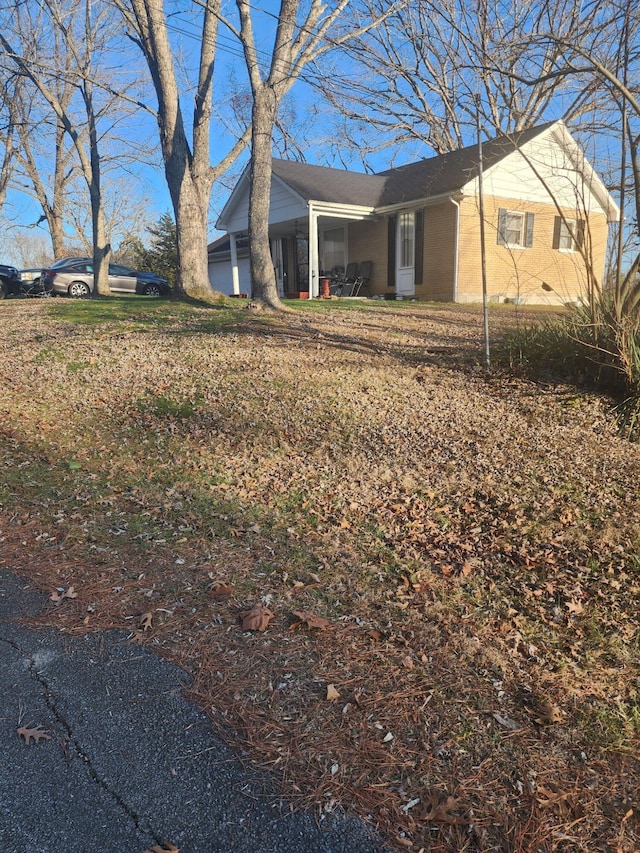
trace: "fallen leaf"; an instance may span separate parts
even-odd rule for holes
[[[30,745],[30,740],[33,739],[37,743],[42,739],[51,739],[51,737],[39,724],[38,726],[31,728],[24,726],[18,728],[17,731],[18,735],[24,737],[26,745]]]
[[[143,630],[143,631],[152,629],[153,625],[153,612],[147,612],[142,614],[139,621],[140,626]]]
[[[538,804],[543,808],[556,806],[561,814],[567,814],[573,809],[572,793],[559,790],[554,790],[555,784],[551,788],[539,785],[537,790],[539,795],[536,799]]]
[[[62,600],[67,599],[73,599],[77,598],[77,594],[74,590],[74,586],[69,586],[68,590],[61,588],[54,590],[49,599],[58,605]]]
[[[562,712],[559,708],[548,701],[545,701],[537,710],[538,716],[534,717],[534,721],[540,725],[549,725],[563,721],[562,720]]]
[[[294,611],[294,616],[298,617],[298,621],[292,624],[291,628],[295,628],[305,623],[309,629],[314,629],[323,630],[331,626],[331,622],[325,618],[317,615],[311,611]]]
[[[584,613],[584,609],[582,603],[579,601],[573,600],[569,600],[566,605],[569,613],[574,614],[580,614]]]
[[[516,721],[509,717],[504,717],[497,713],[493,713],[492,716],[499,724],[508,729],[514,731],[520,728],[519,724]]]
[[[465,825],[469,822],[466,818],[451,813],[455,809],[460,809],[460,805],[458,801],[452,797],[448,797],[441,801],[438,793],[433,793],[431,797],[428,810],[423,819],[427,821],[433,821],[445,823],[452,825]]]
[[[272,611],[260,604],[256,604],[252,609],[240,614],[242,630],[247,631],[265,631],[274,615]]]
[[[334,701],[340,698],[340,693],[336,689],[333,684],[327,685],[326,701]]]
[[[215,599],[222,599],[230,597],[233,595],[234,589],[229,583],[218,581],[212,584],[209,588],[210,595]]]

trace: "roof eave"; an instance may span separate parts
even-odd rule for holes
[[[355,205],[344,203],[338,203],[316,200],[309,200],[308,205],[316,214],[348,219],[366,219],[376,215],[377,211],[374,206],[366,205]]]
[[[388,205],[380,206],[375,209],[376,215],[386,215],[410,208],[416,208],[435,205],[448,200],[452,199],[460,200],[464,195],[461,187],[447,192],[437,194],[432,196],[428,196],[415,199],[408,199]]]

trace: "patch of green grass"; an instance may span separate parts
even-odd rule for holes
[[[231,323],[237,323],[241,311],[234,306],[218,305],[206,305],[188,300],[152,299],[148,297],[132,295],[81,300],[59,298],[52,301],[49,308],[51,316],[60,321],[83,326],[98,326],[116,323],[128,324],[130,331],[132,323],[136,329],[165,327],[184,322],[186,328],[192,329],[192,323],[197,322],[199,331],[215,331]]]
[[[577,715],[577,723],[587,742],[590,746],[605,752],[628,752],[632,754],[637,750],[637,745],[640,740],[640,705],[635,701],[624,701],[620,699],[612,698],[609,702],[599,701],[588,708],[583,708]]]
[[[140,412],[161,419],[187,420],[194,416],[199,407],[202,405],[202,398],[194,399],[177,399],[169,397],[165,395],[156,395],[149,393],[143,397],[139,398],[135,401],[135,405]]]

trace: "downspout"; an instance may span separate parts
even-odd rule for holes
[[[319,296],[319,257],[318,234],[318,214],[314,211],[312,202],[309,202],[309,283],[309,299]]]
[[[458,278],[459,256],[459,229],[460,207],[459,202],[451,195],[449,199],[456,209],[455,220],[454,253],[453,295],[453,302],[457,304],[458,298]]]
[[[240,293],[239,282],[239,271],[237,251],[236,236],[234,232],[229,235],[230,239],[231,271],[232,271],[232,291],[234,295],[238,295]]]

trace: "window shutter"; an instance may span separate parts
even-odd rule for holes
[[[387,285],[391,288],[395,288],[396,284],[396,216],[389,216],[388,221],[388,245],[387,249],[388,255]]]
[[[554,249],[559,249],[560,245],[560,239],[561,225],[562,221],[560,216],[555,216],[554,219],[553,246]]]
[[[423,284],[424,252],[424,210],[417,210],[415,213],[415,243],[414,266],[414,281],[415,285],[419,285]]]
[[[525,247],[532,247],[533,243],[534,219],[535,217],[533,213],[526,213],[526,224]]]
[[[576,248],[581,249],[584,247],[585,233],[585,226],[586,224],[584,219],[578,219],[576,229]]]
[[[506,245],[506,219],[507,211],[503,208],[499,208],[498,215],[498,222],[497,243],[500,245]]]

